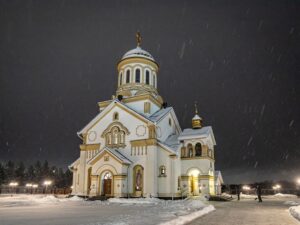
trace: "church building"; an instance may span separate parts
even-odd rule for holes
[[[173,108],[166,105],[158,92],[157,88],[159,65],[150,53],[141,48],[141,36],[137,32],[137,47],[125,53],[117,65],[117,89],[111,100],[99,102],[99,113],[81,130],[77,134],[82,141],[79,158],[68,167],[73,173],[73,184],[72,195],[87,196],[128,197],[146,197],[175,198],[188,196],[209,195],[219,194],[221,182],[221,173],[215,170],[214,146],[217,144],[211,126],[204,126],[195,104],[195,115],[191,121],[192,128],[182,130]]]

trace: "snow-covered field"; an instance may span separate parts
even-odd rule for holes
[[[8,195],[0,195],[0,225],[14,225],[18,224],[31,225],[43,225],[47,224],[56,225],[89,225],[112,224],[124,225],[127,224],[145,224],[184,224],[198,217],[213,211],[214,207],[199,199],[178,200],[174,201],[167,201],[154,198],[128,199],[121,199],[113,198],[106,201],[86,201],[82,198],[76,197],[69,198],[39,195],[16,195],[12,196]]]
[[[300,221],[300,205],[296,206],[293,206],[289,208],[289,211],[291,215]]]

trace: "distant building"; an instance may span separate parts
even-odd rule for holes
[[[100,113],[77,134],[84,141],[80,146],[80,157],[68,167],[73,171],[73,195],[90,196],[96,196],[100,195],[120,197],[142,197],[178,197],[192,195],[210,194],[214,195],[219,192],[219,186],[222,181],[215,172],[214,147],[216,143],[211,126],[203,127],[201,118],[195,106],[195,115],[192,119],[192,128],[182,130],[178,122],[174,109],[166,106],[157,90],[158,70],[159,66],[151,54],[140,47],[141,37],[137,34],[138,47],[126,52],[117,65],[118,75],[118,87],[112,99],[98,103]]]

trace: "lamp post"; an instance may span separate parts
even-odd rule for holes
[[[46,180],[45,182],[44,180],[45,192],[46,194],[47,192],[47,190],[48,186],[52,184],[52,181],[48,180]]]

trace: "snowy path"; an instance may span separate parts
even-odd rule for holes
[[[198,200],[170,201],[166,201],[155,199],[111,199],[105,202],[97,201],[84,201],[77,197],[66,199],[58,199],[52,196],[32,196],[21,195],[10,197],[0,197],[0,225],[104,225],[150,225],[164,223],[180,219],[181,222],[192,221],[192,219],[210,212],[214,210],[214,206],[209,206]]]
[[[213,212],[195,220],[188,225],[219,225],[217,224],[226,225],[300,225],[300,222],[298,222],[289,214],[288,210],[289,206],[285,205],[284,202],[289,199],[264,199],[263,203],[259,203],[251,199],[242,199],[239,203],[238,201],[226,202],[218,202],[212,203],[217,210]]]

